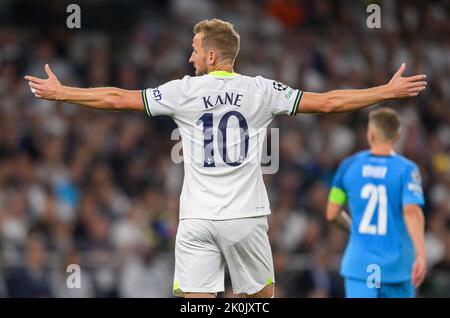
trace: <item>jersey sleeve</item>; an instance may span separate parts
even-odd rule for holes
[[[411,204],[416,204],[424,207],[424,199],[420,172],[417,166],[413,165],[406,170],[406,175],[404,181],[402,197],[402,205],[405,206]]]
[[[175,114],[176,110],[180,104],[182,93],[182,80],[173,80],[154,88],[150,88],[142,90],[142,97],[144,105],[145,111],[149,116],[167,115],[171,116]]]
[[[270,111],[273,115],[277,115],[286,114],[292,116],[296,115],[298,106],[300,102],[303,92],[297,89],[294,89],[284,84],[277,81],[264,78],[260,77],[261,81],[262,80],[264,92],[264,97],[267,102],[267,105]]]
[[[340,205],[346,203],[347,199],[347,194],[346,194],[343,182],[344,174],[347,163],[343,162],[339,167],[333,179],[332,186],[329,195],[328,200],[333,203]]]

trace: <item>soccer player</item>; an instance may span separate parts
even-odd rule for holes
[[[252,297],[272,297],[274,293],[274,276],[272,255],[267,234],[268,228],[267,217],[271,212],[260,166],[262,144],[266,128],[277,114],[294,116],[298,113],[332,113],[352,111],[390,99],[417,96],[426,86],[425,75],[403,77],[404,63],[387,84],[367,89],[355,90],[338,90],[325,93],[308,93],[260,76],[251,77],[235,73],[233,68],[240,46],[240,38],[232,24],[216,19],[200,21],[195,27],[190,62],[194,66],[196,77],[186,76],[181,79],[171,81],[154,88],[133,91],[110,87],[85,89],[63,86],[52,72],[49,66],[44,66],[49,79],[42,79],[30,76],[25,76],[36,97],[51,100],[57,100],[98,109],[143,111],[149,116],[170,115],[179,127],[182,139],[185,175],[180,200],[180,218],[176,240],[175,257],[174,294],[187,297],[213,297],[224,290],[224,268],[228,265],[234,293]]]
[[[397,298],[414,297],[416,287],[420,286],[426,274],[426,259],[424,239],[424,219],[421,207],[424,203],[421,179],[418,167],[411,161],[393,151],[394,144],[400,138],[400,121],[396,112],[388,107],[370,112],[367,135],[370,150],[360,152],[344,160],[339,167],[334,178],[327,207],[327,219],[350,231],[350,236],[341,265],[341,274],[345,279],[345,287],[346,297],[373,298],[382,298],[393,297]],[[341,207],[347,201],[350,212],[351,220]]]

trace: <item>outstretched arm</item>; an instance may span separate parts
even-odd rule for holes
[[[314,93],[304,92],[297,111],[299,113],[334,113],[347,112],[356,110],[391,99],[396,99],[416,96],[426,88],[427,83],[425,80],[427,76],[423,74],[407,77],[401,77],[406,68],[404,62],[399,69],[387,84],[367,89],[347,90],[336,90],[324,93]]]
[[[45,69],[49,79],[42,79],[30,76],[25,76],[35,96],[42,99],[61,101],[97,109],[118,111],[122,110],[139,111],[144,111],[144,106],[141,95],[141,91],[137,90],[126,90],[112,87],[90,88],[78,88],[63,86],[51,70],[47,63]]]

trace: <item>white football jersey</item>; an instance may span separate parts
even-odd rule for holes
[[[182,140],[184,167],[185,175],[180,200],[180,219],[193,218],[220,220],[258,216],[270,214],[270,206],[261,171],[261,158],[266,129],[274,117],[280,114],[295,115],[303,92],[289,87],[281,83],[258,76],[252,77],[220,71],[201,76],[194,77],[186,76],[181,79],[168,82],[156,88],[142,90],[142,96],[146,112],[149,116],[170,115],[179,127]]]

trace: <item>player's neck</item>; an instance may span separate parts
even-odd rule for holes
[[[233,66],[232,64],[226,64],[218,63],[218,64],[210,66],[208,70],[208,73],[216,71],[224,71],[230,73],[234,73]]]
[[[370,151],[373,155],[384,156],[388,156],[393,154],[394,153],[393,146],[390,144],[376,144],[378,145],[373,145],[370,147]]]

